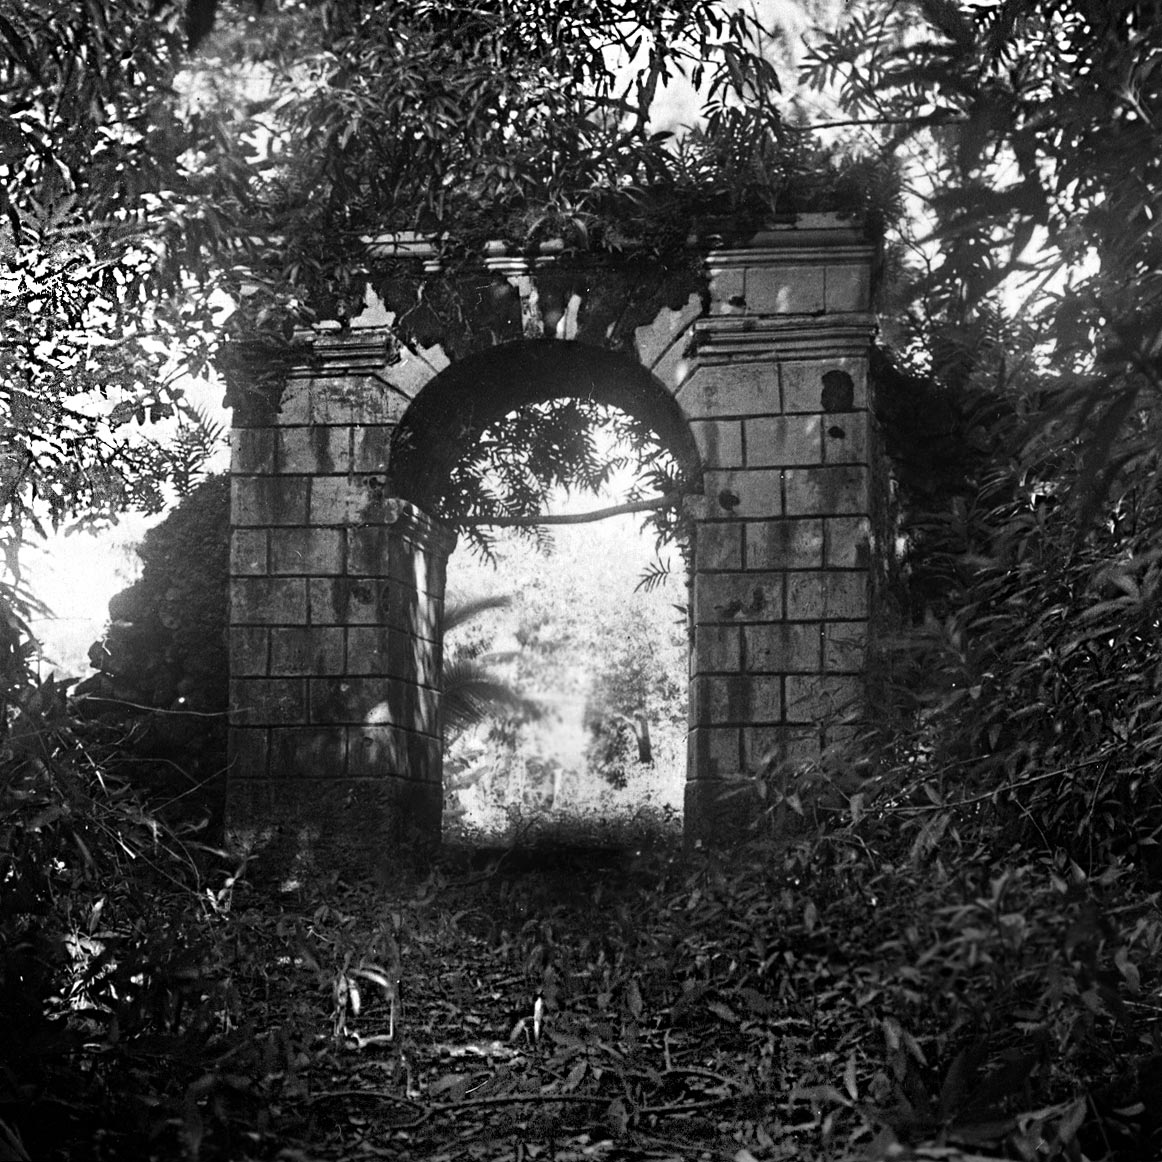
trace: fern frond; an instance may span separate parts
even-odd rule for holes
[[[634,592],[642,591],[647,593],[651,592],[667,583],[672,575],[672,562],[668,557],[664,560],[657,556],[654,561],[650,562],[645,568],[634,588]]]

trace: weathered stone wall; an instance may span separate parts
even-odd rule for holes
[[[780,761],[816,760],[825,746],[842,740],[861,704],[869,608],[871,553],[867,352],[870,340],[870,248],[832,233],[791,232],[766,236],[760,246],[709,256],[711,312],[694,323],[694,354],[675,394],[698,439],[704,462],[704,494],[697,502],[689,758],[686,804],[688,826],[712,817],[725,778]]]
[[[410,835],[438,833],[442,797],[437,695],[440,664],[440,625],[446,561],[455,539],[413,506],[383,496],[382,475],[390,435],[406,402],[377,376],[351,349],[323,370],[308,362],[294,370],[283,391],[281,409],[233,431],[230,636],[232,721],[227,806],[228,827],[236,843],[265,850],[270,861],[281,865],[322,856],[324,863],[360,863],[386,856]]]
[[[587,268],[500,256],[483,261],[478,298],[512,325],[464,329],[462,313],[446,352],[433,319],[409,332],[378,302],[347,330],[319,329],[279,390],[235,410],[232,558],[232,739],[228,824],[235,835],[259,842],[277,827],[293,846],[380,850],[411,829],[438,835],[440,759],[438,739],[439,620],[450,537],[416,507],[394,496],[392,441],[404,416],[421,415],[426,440],[504,412],[503,397],[475,407],[474,359],[491,368],[488,391],[504,393],[503,367],[513,368],[512,406],[561,393],[561,373],[697,448],[696,490],[685,501],[695,531],[687,826],[705,832],[730,780],[780,758],[809,759],[844,734],[843,717],[861,704],[873,551],[867,364],[872,246],[840,222],[804,219],[706,259],[701,292],[637,267],[608,279]]]

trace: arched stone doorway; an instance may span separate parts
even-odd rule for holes
[[[857,230],[834,220],[802,218],[728,249],[711,250],[676,269],[658,263],[489,257],[452,280],[414,248],[396,244],[391,276],[375,284],[371,308],[348,326],[316,328],[277,375],[263,361],[237,362],[231,385],[234,420],[231,632],[232,714],[227,826],[242,842],[316,850],[330,860],[366,862],[408,835],[438,837],[441,796],[438,728],[439,614],[451,534],[423,510],[443,475],[482,426],[526,402],[586,393],[645,419],[689,466],[694,586],[686,827],[701,834],[720,829],[724,788],[772,756],[810,757],[835,738],[835,713],[859,702],[873,580],[878,469],[867,401],[871,247]]]
[[[555,418],[542,428],[543,453],[559,468],[562,450],[572,442],[561,425],[593,435],[617,414],[637,420],[639,437],[648,429],[652,446],[667,465],[663,523],[682,544],[678,559],[684,564],[689,549],[679,509],[685,496],[701,495],[701,464],[696,442],[672,394],[637,361],[628,356],[566,339],[515,340],[455,361],[422,389],[400,421],[389,451],[389,493],[442,520],[450,512],[470,513],[468,526],[449,563],[445,608],[453,610],[474,591],[461,588],[474,567],[456,558],[471,554],[473,535],[501,531],[482,513],[490,510],[471,486],[479,471],[478,448],[487,447],[488,464],[526,461],[532,449],[518,433],[538,430],[536,416]],[[575,793],[586,780],[587,754],[563,739],[591,728],[587,699],[577,698],[577,663],[586,664],[592,679],[619,644],[612,641],[593,647],[585,659],[577,657],[573,621],[580,607],[541,606],[535,613],[528,603],[552,566],[542,557],[537,577],[516,581],[502,536],[495,580],[512,602],[511,641],[503,649],[522,651],[523,630],[536,623],[533,640],[562,633],[537,663],[537,646],[528,647],[522,668],[508,655],[513,670],[526,670],[516,689],[541,703],[553,725],[536,717],[521,727],[509,722],[508,746],[494,743],[480,767],[493,769],[493,778],[513,786],[495,792],[497,805],[517,786],[527,790],[529,778],[536,784],[542,758],[570,773],[565,781],[554,780],[554,801],[566,781]],[[457,749],[446,728],[446,707],[442,707],[443,772],[431,772],[431,784],[442,788],[445,809],[459,801],[448,793],[449,761],[455,779]],[[670,679],[681,685],[681,710],[684,733],[687,697],[688,646],[666,667]],[[568,545],[571,531],[592,547],[604,531],[589,523],[582,529],[552,531]],[[577,572],[612,579],[607,562],[583,558],[573,563]],[[657,741],[668,743],[669,770],[674,771],[674,739],[659,720]],[[665,605],[686,600],[687,569],[677,569],[680,596],[671,592]],[[580,402],[583,409],[550,412],[541,406],[567,401]],[[611,616],[613,599],[607,588],[603,616]],[[440,642],[446,666],[457,654]],[[528,484],[527,472],[516,471],[518,490]],[[461,476],[457,467],[474,462],[477,470]],[[634,727],[639,742],[646,729],[644,717]],[[587,578],[576,576],[571,583],[586,591]],[[635,551],[623,541],[613,555]],[[574,487],[582,479],[567,472]],[[527,766],[520,756],[536,755]],[[543,502],[531,511],[544,513]],[[677,631],[685,643],[689,633]]]

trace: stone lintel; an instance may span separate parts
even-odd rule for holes
[[[526,257],[521,255],[484,255],[481,264],[484,270],[513,278],[527,276],[536,264]]]

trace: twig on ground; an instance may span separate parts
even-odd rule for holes
[[[313,1104],[327,1098],[339,1098],[366,1097],[383,1099],[398,1105],[409,1106],[424,1114],[423,1120],[435,1113],[452,1113],[473,1108],[496,1107],[508,1105],[529,1104],[545,1105],[555,1103],[605,1105],[615,1099],[608,1095],[596,1095],[540,1093],[508,1094],[466,1099],[454,1102],[437,1102],[424,1106],[413,1099],[396,1096],[382,1091],[357,1089],[323,1091],[308,1098],[306,1103]],[[737,1101],[737,1095],[725,1095],[697,1101],[673,1103],[659,1106],[640,1106],[635,1111],[640,1117],[694,1112]]]

